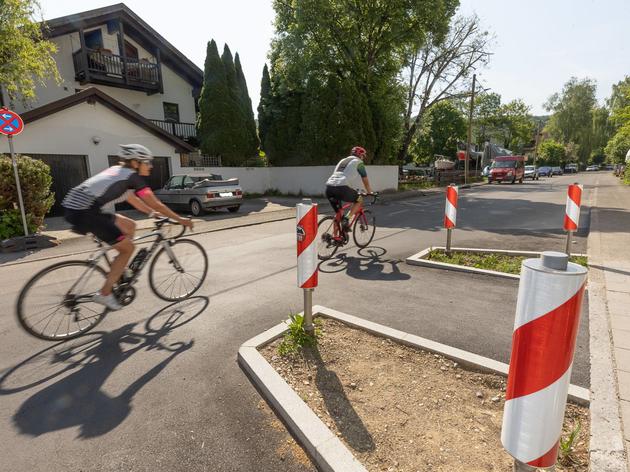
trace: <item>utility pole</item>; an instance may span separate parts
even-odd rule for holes
[[[465,175],[464,184],[468,186],[469,158],[470,160],[470,150],[472,138],[472,123],[474,106],[475,92],[476,78],[476,74],[473,74],[472,89],[471,95],[469,117],[468,130],[467,141],[465,166]]]
[[[537,129],[535,139],[535,143],[534,160],[533,165],[536,166],[537,159],[538,155],[538,147],[540,143],[541,131],[541,123],[539,120],[537,127]]]

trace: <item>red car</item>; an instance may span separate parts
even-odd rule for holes
[[[523,184],[524,174],[524,168],[525,156],[497,156],[491,166],[488,178],[488,183],[497,182],[509,182],[513,184],[517,181]]]

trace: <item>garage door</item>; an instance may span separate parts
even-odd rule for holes
[[[88,178],[87,156],[83,155],[47,154],[40,154],[22,153],[25,155],[42,161],[49,165],[52,178],[52,184],[51,189],[55,194],[55,202],[48,215],[59,215],[63,214],[61,203],[66,194],[70,189],[79,184]]]

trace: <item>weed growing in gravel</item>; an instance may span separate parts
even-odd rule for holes
[[[574,456],[574,446],[577,439],[579,435],[581,429],[581,425],[579,421],[578,421],[567,437],[560,439],[560,463],[564,465],[571,465],[576,463]]]
[[[321,335],[320,320],[316,319],[313,321],[314,329],[313,334],[308,333],[304,327],[304,315],[295,314],[290,316],[290,321],[287,321],[288,329],[284,336],[283,340],[278,347],[278,353],[282,356],[287,356],[299,353],[302,348],[307,347],[316,347],[318,339]]]

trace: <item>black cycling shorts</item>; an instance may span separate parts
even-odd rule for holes
[[[115,225],[115,215],[102,212],[99,208],[84,210],[75,210],[65,208],[65,219],[70,223],[77,232],[84,234],[91,233],[107,244],[113,245],[124,239],[124,235],[120,229]]]
[[[354,203],[359,201],[360,196],[356,190],[348,186],[332,186],[328,185],[326,188],[326,197],[329,201],[335,212],[338,212],[342,205],[342,202],[349,202]]]

